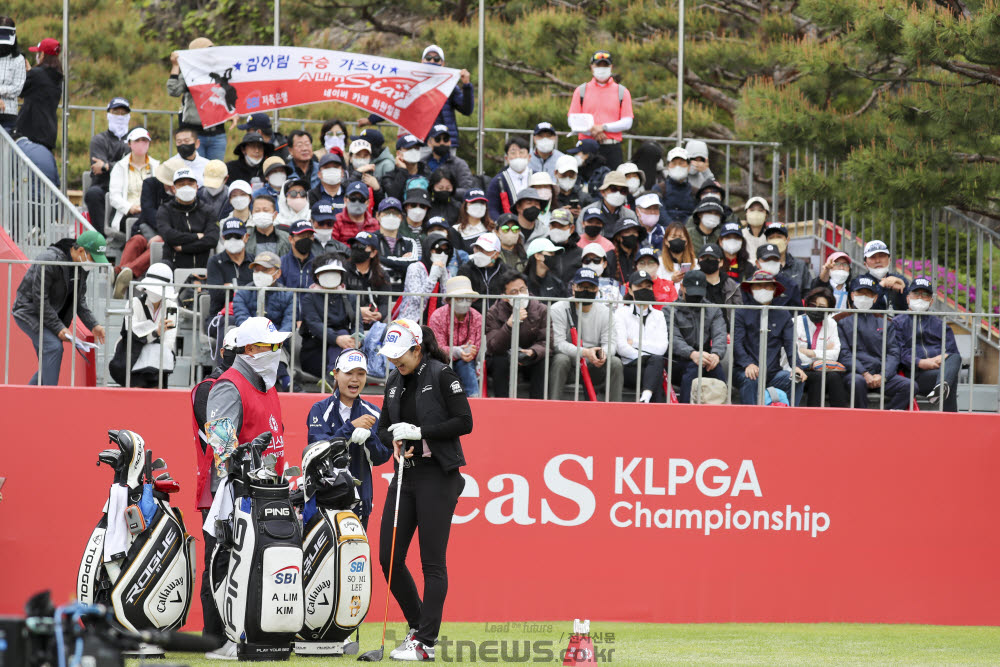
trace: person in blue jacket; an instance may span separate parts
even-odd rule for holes
[[[875,302],[878,294],[878,284],[871,275],[862,275],[851,282],[850,299],[856,312],[838,321],[841,349],[839,361],[846,369],[844,380],[849,393],[854,382],[854,408],[868,408],[868,391],[879,392],[884,383],[885,405],[889,410],[906,410],[909,402],[911,380],[897,374],[900,361],[900,351],[895,330],[895,320],[889,320],[882,315],[868,312]],[[857,340],[854,346],[855,319],[857,323]],[[883,358],[883,336],[885,340],[885,357]]]
[[[366,529],[372,509],[373,490],[372,469],[387,462],[391,455],[391,449],[383,444],[379,438],[376,426],[381,413],[377,407],[360,397],[367,378],[367,359],[361,351],[353,350],[338,357],[335,369],[336,388],[332,395],[315,403],[307,415],[308,443],[342,437],[349,442],[350,463],[349,468],[354,478],[361,481],[359,492],[362,503],[360,519]]]
[[[931,315],[917,315],[931,308],[934,298],[933,287],[929,280],[921,277],[916,279],[909,285],[906,297],[910,312],[897,315],[892,321],[900,357],[900,370],[916,382],[916,393],[926,396],[933,405],[943,398],[943,410],[947,412],[957,412],[957,385],[962,364],[960,352],[953,331],[939,317]],[[945,344],[942,349],[942,327],[945,335]]]

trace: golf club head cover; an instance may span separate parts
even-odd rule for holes
[[[117,444],[122,453],[121,463],[124,467],[123,471],[125,477],[124,481],[132,492],[137,490],[141,483],[146,461],[145,450],[145,444],[143,438],[136,433],[126,430],[109,430],[108,434],[112,443]]]

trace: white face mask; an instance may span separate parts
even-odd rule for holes
[[[849,271],[845,270],[830,270],[830,279],[832,284],[836,286],[840,286],[845,284],[849,277]]]
[[[259,353],[253,356],[245,354],[238,355],[263,379],[266,390],[273,388],[276,382],[278,368],[281,358],[281,350],[276,351],[271,350]]]
[[[206,190],[210,195],[215,196],[219,195],[224,190],[224,186],[212,187],[207,187],[206,185]]]
[[[551,138],[542,138],[535,141],[535,145],[538,152],[541,153],[547,154],[552,152],[555,146],[555,139]]]
[[[774,291],[766,288],[754,288],[752,291],[752,296],[757,303],[762,305],[771,303],[773,299]]]
[[[659,214],[653,213],[639,213],[638,218],[639,216],[640,221],[645,227],[650,228],[654,227],[659,221]]]
[[[486,205],[482,203],[472,203],[467,206],[467,212],[468,216],[477,220],[482,219],[486,213]]]
[[[455,313],[459,315],[463,315],[468,313],[472,305],[472,301],[468,299],[456,299],[453,303],[453,308]]]
[[[253,273],[253,282],[256,287],[269,287],[274,283],[274,279],[271,274],[261,271],[257,271]]]
[[[268,176],[267,180],[270,185],[276,190],[280,190],[280,189],[287,179],[287,174],[279,171],[272,174]]]
[[[888,265],[884,267],[872,268],[869,269],[869,273],[877,279],[881,280],[886,277],[889,271]]]
[[[331,185],[337,185],[341,183],[342,177],[342,170],[339,168],[324,168],[320,173],[320,179],[324,184]]]
[[[631,177],[627,179],[628,189],[633,195],[638,193],[641,188],[641,182],[640,178],[636,177]]]
[[[273,214],[266,212],[259,212],[253,214],[250,219],[250,224],[256,228],[263,231],[273,227]]]
[[[578,166],[582,165],[584,161],[584,157],[583,155],[578,153],[579,154],[574,155],[575,158]]]
[[[667,175],[673,180],[677,182],[683,182],[688,176],[688,168],[684,166],[675,166],[667,169]]]
[[[703,214],[700,219],[702,226],[710,230],[714,229],[720,225],[721,221],[721,217],[716,214]]]
[[[317,280],[320,286],[327,289],[334,289],[341,285],[342,278],[339,272],[335,271],[327,271],[319,274]]]
[[[324,147],[328,152],[332,152],[334,148],[338,148],[343,149],[345,145],[345,137],[342,135],[326,135],[324,138]]]
[[[130,114],[122,115],[116,115],[109,112],[107,115],[109,129],[113,134],[119,138],[122,138],[128,134],[128,129],[130,121]]]
[[[738,239],[726,239],[721,241],[720,245],[725,252],[731,255],[736,255],[742,247],[742,241]]]
[[[401,217],[397,215],[385,215],[379,221],[381,226],[388,231],[397,231],[402,221]]]
[[[146,289],[145,292],[147,300],[154,304],[159,303],[162,299],[163,295],[161,290],[156,288]]]
[[[299,197],[297,198],[290,198],[286,199],[286,203],[291,210],[297,213],[303,211],[306,207],[308,202],[307,198],[303,197]]]
[[[754,229],[758,229],[762,227],[766,218],[766,213],[763,211],[749,211],[746,215],[747,222],[750,227]]]
[[[557,179],[557,183],[561,190],[566,191],[572,190],[576,183],[576,178],[563,177]]]
[[[612,68],[608,66],[603,66],[601,67],[594,67],[592,71],[595,78],[600,82],[606,82],[611,76]]]
[[[492,258],[490,256],[478,251],[472,254],[471,258],[470,258],[476,267],[483,268],[487,267],[492,262]]]
[[[931,302],[924,300],[913,299],[909,301],[909,310],[916,312],[922,312],[926,311],[930,308]]]
[[[244,154],[245,161],[249,166],[254,167],[261,163],[263,158],[261,157],[251,157]]]
[[[590,262],[583,262],[582,265],[583,268],[589,268],[593,270],[598,276],[602,275],[604,271],[604,263],[601,261],[592,261]]]
[[[448,257],[447,253],[430,253],[430,259],[432,264],[447,264]]]
[[[863,295],[855,295],[852,299],[855,308],[861,310],[869,310],[873,306],[875,299],[874,297]]]
[[[176,189],[176,197],[177,201],[188,203],[193,201],[197,195],[197,187],[188,185],[187,186],[183,186]]]
[[[422,223],[428,210],[421,207],[413,207],[406,212],[407,218],[416,223]]]
[[[519,173],[523,173],[527,167],[528,163],[528,159],[524,158],[514,158],[509,160],[509,166],[514,172]]]
[[[566,242],[571,237],[571,231],[567,229],[559,229],[551,228],[548,235],[550,239],[554,244],[559,245]]]
[[[627,200],[627,196],[621,193],[612,191],[614,192],[610,192],[604,197],[607,204],[616,208],[623,205]]]
[[[327,228],[323,229],[317,228],[314,232],[314,238],[322,244],[324,245],[332,240],[332,229]]]
[[[251,202],[251,198],[246,196],[238,196],[230,199],[230,202],[234,209],[234,210],[241,211],[247,210]]]
[[[412,148],[404,151],[402,155],[404,161],[408,163],[416,163],[420,161],[420,150],[416,148]]]
[[[777,275],[779,272],[781,267],[779,261],[766,261],[760,263],[760,269],[765,272],[766,272],[773,276]]]
[[[236,238],[229,239],[224,239],[223,244],[224,249],[227,253],[234,254],[238,254],[243,251],[245,247],[245,243],[242,239]]]
[[[351,159],[351,163],[355,168],[359,168],[364,167],[371,164],[371,159],[367,157],[355,157]]]

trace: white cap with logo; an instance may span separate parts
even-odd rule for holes
[[[238,347],[256,344],[272,344],[283,343],[291,333],[278,331],[272,322],[267,317],[250,317],[238,327],[235,342]]]
[[[383,345],[378,353],[390,359],[397,359],[401,357],[411,348],[422,343],[423,334],[419,324],[411,320],[405,319],[399,319],[392,322],[386,332]]]
[[[338,358],[335,367],[338,372],[349,372],[358,368],[367,370],[367,359],[363,352],[356,350],[349,350],[342,353]]]

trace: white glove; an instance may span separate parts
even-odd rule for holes
[[[407,423],[403,422],[391,425],[388,429],[395,440],[421,440],[422,438],[420,427]]]
[[[356,427],[349,439],[349,443],[364,444],[371,435],[371,431],[368,429]]]

